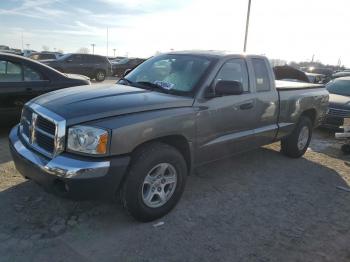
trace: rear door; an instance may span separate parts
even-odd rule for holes
[[[278,126],[277,123],[278,119],[279,107],[279,103],[278,94],[274,84],[275,82],[272,70],[267,60],[261,57],[249,57],[247,60],[250,66],[252,72],[256,93],[255,114],[254,129],[256,145],[259,146],[271,143],[274,139],[276,135]]]
[[[256,95],[253,91],[249,82],[248,71],[245,59],[241,58],[236,58],[228,60],[224,63],[215,78],[211,86],[215,86],[216,82],[222,80],[237,81],[241,82],[244,90],[244,94],[218,97],[211,98],[203,101],[196,101],[194,106],[202,109],[197,115],[197,155],[196,157],[198,162],[206,162],[224,157],[233,154],[250,149],[255,147],[254,135],[254,131],[256,111],[255,99]]]

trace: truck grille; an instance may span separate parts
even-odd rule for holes
[[[31,147],[35,150],[44,155],[48,157],[53,158],[64,150],[65,130],[66,121],[61,117],[54,113],[36,104],[29,104],[24,107],[22,113],[20,125],[20,135],[23,140]]]
[[[350,116],[350,110],[338,109],[333,108],[329,108],[329,110],[328,115],[329,115],[345,118],[349,118]]]

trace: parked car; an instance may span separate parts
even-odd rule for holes
[[[52,60],[42,61],[44,63],[56,69],[61,72],[68,73],[79,74],[87,76],[92,79],[94,79],[97,81],[104,81],[107,76],[111,75],[112,71],[112,67],[110,62],[106,57],[98,55],[84,54],[67,54],[56,60]]]
[[[306,73],[306,75],[308,78],[310,83],[321,84],[325,83],[326,81],[326,76],[322,74],[310,73]]]
[[[113,73],[113,75],[119,76],[119,77],[123,76],[124,72],[128,69],[133,69],[137,66],[145,61],[145,59],[137,58],[125,58],[115,63],[112,63]]]
[[[350,118],[350,77],[340,77],[342,78],[337,78],[329,82],[326,87],[330,94],[329,99],[329,108],[326,119],[322,125],[329,128],[334,129],[339,129],[344,123],[344,118]]]
[[[24,57],[28,57],[34,53],[39,53],[37,51],[28,49],[24,49],[26,50],[23,50],[22,54]]]
[[[329,82],[332,78],[332,74],[334,73],[333,69],[329,68],[322,68],[314,67],[310,67],[305,69],[305,72],[310,73],[321,74],[325,76],[325,80],[324,81],[325,83]]]
[[[332,79],[334,79],[339,78],[346,77],[350,76],[350,72],[346,71],[343,71],[335,73],[332,75]]]
[[[33,98],[40,95],[51,91],[68,87],[91,84],[89,80],[77,75],[65,75],[49,67],[35,61],[19,56],[10,54],[0,53],[0,114],[1,124],[5,121],[8,122],[18,121],[23,105]]]
[[[114,85],[102,87],[79,87],[44,95],[29,102],[23,111],[20,124],[13,128],[9,136],[12,155],[17,168],[22,175],[35,181],[55,193],[65,197],[86,198],[113,198],[119,193],[124,206],[137,220],[144,221],[154,220],[168,213],[180,199],[188,176],[194,168],[200,165],[277,141],[281,141],[282,153],[293,158],[301,157],[308,148],[314,127],[319,125],[326,113],[328,105],[328,92],[323,86],[306,83],[275,82],[273,71],[265,57],[250,55],[233,55],[222,52],[192,52],[177,52],[156,56],[141,64]]]
[[[109,62],[110,61],[112,65],[116,63],[117,63],[123,59],[127,58],[125,57],[116,57],[112,58],[109,58]]]
[[[282,66],[277,66],[273,67],[273,72],[274,70],[276,80],[284,80],[300,82],[305,82],[309,83],[310,82],[308,78],[304,72],[293,67],[286,65]]]
[[[28,57],[34,60],[42,61],[45,60],[56,60],[63,56],[63,54],[58,52],[32,52]]]

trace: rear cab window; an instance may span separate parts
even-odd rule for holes
[[[267,65],[264,59],[258,58],[252,58],[251,60],[255,76],[256,91],[259,92],[266,92],[271,90],[271,81]]]

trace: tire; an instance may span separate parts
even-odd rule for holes
[[[106,72],[103,70],[97,70],[95,74],[95,79],[97,82],[101,82],[105,80],[106,76]]]
[[[296,127],[292,133],[288,136],[287,137],[282,139],[281,142],[281,152],[285,155],[292,158],[298,158],[304,155],[310,143],[312,135],[312,131],[313,127],[311,120],[307,117],[302,115]]]
[[[341,146],[341,151],[342,149],[343,154],[348,155],[350,154],[350,144],[345,144]]]
[[[121,190],[121,200],[124,207],[128,212],[132,216],[137,220],[143,222],[151,221],[159,218],[163,216],[173,209],[180,199],[185,187],[187,175],[187,168],[186,163],[181,153],[174,148],[166,144],[160,143],[153,143],[147,145],[136,152],[133,157],[130,168]],[[166,170],[161,178],[157,178],[163,169]],[[176,177],[175,182],[168,184],[168,180],[174,179]],[[160,197],[161,193],[163,196],[163,201]],[[155,181],[150,179],[156,179]],[[159,188],[162,188],[159,192]]]

